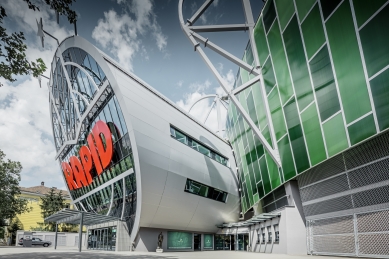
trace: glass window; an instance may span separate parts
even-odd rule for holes
[[[225,202],[227,198],[227,192],[222,191],[206,185],[200,183],[189,179],[188,178],[185,187],[185,192],[187,192],[207,198],[222,202]]]
[[[187,144],[188,144],[188,140],[187,136],[178,131],[174,132],[176,133],[175,139],[176,139],[182,143]]]
[[[266,241],[265,230],[265,228],[262,228],[261,230],[262,236],[262,243],[263,245]]]
[[[199,152],[222,164],[226,166],[229,166],[228,161],[229,160],[224,157],[223,157],[215,152],[204,145],[198,142],[176,129],[172,127],[170,127],[170,132],[171,136],[182,143],[183,143],[189,146]]]
[[[271,226],[269,226],[268,228],[267,226],[268,236],[268,243],[271,243],[272,241],[272,235]]]
[[[275,242],[279,242],[279,226],[278,225],[274,225],[275,235]]]

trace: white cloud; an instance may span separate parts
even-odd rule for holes
[[[53,141],[49,109],[48,99],[47,79],[42,79],[42,88],[39,88],[38,80],[29,76],[18,77],[18,81],[12,84],[0,78],[1,82],[4,86],[0,88],[0,147],[5,153],[8,159],[16,161],[20,161],[23,167],[21,186],[30,186],[39,185],[41,181],[45,181],[45,186],[55,186],[64,190],[65,186],[58,163],[55,159],[56,152]],[[56,42],[49,37],[45,37],[45,49],[41,48],[40,40],[36,35],[37,26],[35,19],[42,17],[45,30],[51,33],[60,41],[73,33],[58,25],[55,21],[55,13],[44,5],[40,8],[40,12],[29,10],[26,3],[21,0],[7,0],[2,2],[2,5],[5,9],[8,15],[4,20],[4,24],[10,34],[12,31],[8,28],[12,27],[16,31],[23,31],[27,37],[33,39],[26,42],[28,48],[26,52],[28,60],[34,60],[41,57],[44,61],[49,70],[44,74],[49,75],[50,66],[54,52],[57,46]]]
[[[195,102],[206,95],[207,95],[206,90],[212,87],[211,81],[207,80],[202,83],[192,83],[189,87],[192,92],[185,94],[183,99],[179,100],[176,104],[183,109],[188,112],[189,110]],[[213,98],[210,98],[199,101],[197,104],[195,104],[189,113],[201,122],[205,122],[204,121],[207,117],[208,113],[212,106]],[[218,124],[217,117],[216,106],[214,106],[205,124],[208,127],[215,132],[218,130]],[[225,80],[228,85],[228,87],[232,88],[235,81],[235,78],[232,70],[229,70],[227,74],[222,74],[223,79]],[[225,126],[227,114],[227,110],[222,105],[220,110],[221,114],[221,128],[225,130]],[[213,89],[213,94],[216,94],[220,96],[224,96],[225,92],[221,86],[220,86]],[[222,63],[219,68],[223,69]]]
[[[157,22],[157,18],[153,10],[153,4],[151,0],[133,0],[128,2],[121,0],[117,0],[117,3],[123,5],[125,12],[122,14],[118,14],[113,10],[104,13],[104,18],[99,20],[97,25],[92,32],[92,37],[107,50],[117,58],[119,63],[127,69],[131,71],[133,70],[132,62],[135,55],[140,51],[144,54],[145,50],[142,44],[142,39],[147,33],[151,33],[155,41],[157,48],[161,51],[165,51],[167,44],[167,36],[163,34],[160,26]],[[146,59],[149,58],[148,54]]]
[[[217,7],[219,2],[219,0],[214,0],[213,3],[214,6]]]

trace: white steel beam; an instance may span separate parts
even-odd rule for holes
[[[226,25],[214,25],[194,26],[188,26],[189,29],[195,32],[216,32],[235,31],[245,31],[249,28],[247,24],[228,24]]]
[[[254,67],[244,62],[218,46],[210,42],[193,31],[195,30],[203,32],[216,31],[226,31],[231,30],[231,25],[199,26],[188,26],[183,19],[182,9],[184,0],[179,0],[178,7],[179,17],[182,29],[195,48],[211,71],[213,73],[223,89],[249,126],[253,131],[277,165],[281,168],[281,162],[275,139],[273,139],[274,131],[270,115],[270,111],[265,92],[262,73],[255,68],[259,68],[259,63],[257,55],[253,55],[256,63]],[[259,81],[262,81],[261,88],[262,96],[265,103],[265,108],[268,120],[270,133],[272,137],[274,148],[269,144],[261,132],[244,109],[243,107],[230,88],[209,59],[201,47],[198,41],[202,42],[205,46],[210,48],[224,57],[250,72],[256,76],[259,76]],[[254,24],[249,0],[242,0],[245,12],[247,24],[244,25],[245,29],[249,28],[250,32],[250,37],[251,47],[257,49],[254,43],[253,28]],[[258,78],[256,78],[253,83],[257,82]],[[234,28],[237,29],[238,25]],[[245,86],[246,89],[249,86]]]
[[[257,82],[260,81],[261,77],[260,75],[258,76],[257,76],[250,80],[238,87],[233,90],[232,89],[232,94],[236,95],[238,94],[247,88],[251,86]]]
[[[203,4],[191,18],[187,20],[187,22],[189,25],[193,25],[196,21],[204,12],[209,6],[213,1],[214,0],[206,0]]]
[[[194,32],[190,32],[196,40],[204,44],[204,46],[214,51],[220,55],[234,63],[240,67],[253,74],[255,75],[259,75],[261,71],[243,61],[217,45],[205,38],[198,34]]]

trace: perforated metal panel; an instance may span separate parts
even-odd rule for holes
[[[313,239],[313,250],[312,252],[317,254],[324,253],[328,253],[328,251],[331,251],[331,253],[338,254],[342,254],[355,255],[355,248],[354,235],[339,235],[335,236],[329,235],[325,235],[323,236],[314,236]]]
[[[319,169],[314,168],[298,177],[301,198],[304,211],[307,221],[307,239],[308,253],[326,255],[344,255],[364,257],[372,257],[389,258],[389,133],[385,133],[371,140],[345,152],[321,164]],[[324,172],[324,167],[333,172]],[[313,175],[321,171],[321,176]]]
[[[333,218],[319,220],[315,220],[311,221],[312,230],[312,234],[315,235],[322,235],[347,234],[354,233],[354,227],[353,216],[351,215],[349,216],[348,216]]]

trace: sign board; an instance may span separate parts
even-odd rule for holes
[[[167,234],[167,249],[170,250],[187,250],[192,249],[192,238],[193,234],[192,233],[184,232],[178,232],[168,231]]]
[[[206,249],[213,249],[213,235],[211,234],[204,234],[203,237],[204,237],[203,240],[204,244],[203,242],[203,248]]]

